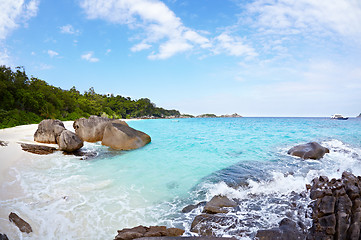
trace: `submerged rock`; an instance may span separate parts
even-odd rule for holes
[[[32,153],[37,154],[44,155],[53,153],[57,150],[56,148],[42,145],[30,144],[21,143],[22,150]]]
[[[155,237],[172,237],[181,236],[185,231],[181,229],[175,228],[167,228],[164,226],[152,226],[148,227],[140,226],[136,226],[138,227],[130,228],[131,229],[126,228],[122,230],[118,230],[118,234],[115,238],[115,240],[130,240],[132,239],[146,237],[146,238]]]
[[[63,123],[59,120],[49,119],[45,119],[40,122],[36,131],[34,135],[34,141],[42,143],[49,143],[56,144],[57,140],[60,135],[65,129],[65,127]]]
[[[68,155],[75,155],[73,156],[81,157],[80,160],[88,160],[94,158],[98,156],[98,153],[94,151],[85,151],[81,149],[80,149],[78,150],[77,150],[73,152],[67,153],[69,152],[63,152],[63,154]]]
[[[0,146],[8,146],[8,142],[0,140]]]
[[[9,216],[9,220],[15,224],[19,229],[21,232],[25,232],[28,233],[32,232],[32,228],[31,228],[30,224],[29,224],[21,218],[15,213],[11,212]]]
[[[237,217],[218,214],[202,214],[197,216],[196,216],[191,225],[190,231],[198,234],[201,236],[216,236],[218,230],[227,230],[231,231],[233,230],[237,231],[237,227],[240,226],[240,221]]]
[[[192,204],[187,206],[182,209],[183,214],[184,213],[188,213],[197,208],[201,206],[205,206],[207,202],[205,201],[201,201],[203,202],[199,202],[198,204]]]
[[[151,140],[150,136],[142,132],[120,123],[110,122],[105,125],[105,127],[102,142],[102,144],[110,147],[117,150],[129,150],[136,149],[142,147],[150,142]]]
[[[92,142],[102,141],[103,137],[104,130],[107,123],[112,122],[114,122],[127,126],[129,125],[125,122],[118,119],[114,120],[104,117],[100,117],[92,115],[88,119],[84,118],[82,118],[75,120],[73,124],[73,128],[74,128],[76,133],[83,141]]]
[[[83,141],[74,133],[68,130],[64,130],[60,135],[58,140],[59,150],[61,150],[67,152],[73,152],[79,150],[82,146],[83,148]]]
[[[322,146],[316,142],[310,142],[310,143],[299,145],[292,147],[288,152],[288,154],[299,157],[305,159],[312,159],[317,160],[321,158],[326,154],[324,153],[329,153],[329,149]]]

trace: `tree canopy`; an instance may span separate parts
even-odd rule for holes
[[[10,68],[5,66],[0,66],[0,128],[11,127],[24,124],[37,123],[46,118],[60,119],[64,121],[69,120],[73,120],[83,117],[88,117],[91,115],[106,116],[110,118],[162,118],[181,115],[178,110],[168,110],[158,107],[147,98],[143,98],[136,100],[118,95],[108,94],[97,94],[93,87],[81,94],[74,85],[70,90],[66,90],[50,85],[44,81],[34,77],[28,78],[23,67],[17,67],[14,71]]]

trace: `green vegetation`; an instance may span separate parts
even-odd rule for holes
[[[171,116],[178,116],[181,114],[176,110],[168,110],[157,107],[148,98],[142,98],[138,100],[133,100],[128,97],[123,97],[119,95],[114,96],[113,94],[104,95],[95,93],[93,87],[81,94],[74,86],[69,90],[65,90],[50,85],[44,81],[34,77],[28,78],[23,67],[18,67],[13,72],[10,67],[0,66],[0,128],[4,128],[33,123],[37,123],[46,118],[60,119],[64,121],[69,120],[74,120],[81,117],[88,117],[91,115],[106,116],[110,118],[140,118],[144,117],[151,118],[163,118]]]

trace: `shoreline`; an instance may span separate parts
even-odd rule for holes
[[[26,166],[32,167],[34,163],[34,159],[47,158],[54,156],[53,154],[47,155],[40,155],[27,152],[22,150],[20,143],[48,146],[58,148],[58,144],[50,144],[35,142],[34,139],[34,134],[38,128],[38,124],[30,124],[26,125],[21,125],[9,128],[0,129],[0,140],[6,144],[5,146],[0,146],[0,202],[9,202],[15,199],[25,198],[27,197],[21,184],[21,176],[17,173],[19,167]],[[9,222],[8,217],[11,211],[20,211],[14,207],[0,207],[0,233],[7,233],[8,239],[17,239],[21,236],[16,235],[17,230],[13,224]],[[63,121],[64,125],[66,129],[74,132],[73,123],[75,121]],[[139,119],[121,119],[127,122],[141,120]],[[26,218],[27,214],[22,211],[20,215]],[[29,218],[30,225],[33,225],[31,219]],[[33,200],[29,199],[27,200],[31,201]]]

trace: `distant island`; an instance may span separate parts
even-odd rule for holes
[[[75,120],[82,117],[88,117],[92,115],[103,116],[110,118],[173,118],[182,116],[178,110],[168,110],[157,106],[147,98],[142,98],[137,100],[133,100],[129,97],[124,97],[119,95],[107,94],[97,94],[92,87],[87,91],[82,94],[74,86],[69,90],[64,90],[58,87],[53,86],[44,81],[34,77],[29,78],[25,72],[24,67],[17,67],[14,72],[10,67],[2,65],[0,68],[0,128],[4,128],[13,127],[19,125],[38,123],[42,120],[48,118],[58,119],[64,121],[71,120]]]
[[[361,118],[361,112],[357,117],[357,118]]]
[[[230,115],[226,114],[227,115],[222,115],[218,116],[214,114],[209,114],[210,113],[206,114],[202,114],[197,116],[190,115],[188,114],[184,114],[179,117],[182,118],[239,118],[244,117],[236,113]]]

